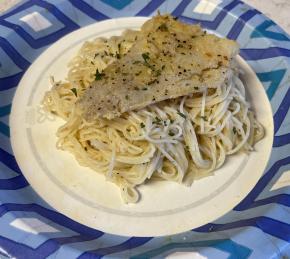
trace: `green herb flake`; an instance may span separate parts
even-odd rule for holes
[[[121,43],[118,43],[118,52],[116,54],[116,58],[119,59],[121,58]]]
[[[207,121],[207,117],[205,116],[201,116],[199,117],[205,121]]]
[[[235,127],[233,127],[233,133],[236,134],[237,134],[237,131]]]
[[[160,124],[161,123],[161,119],[157,117],[155,117],[155,122],[156,124]]]
[[[168,29],[165,23],[162,24],[157,28],[162,31],[164,32],[169,30]]]
[[[177,110],[177,114],[185,119],[186,119],[186,115],[178,111]]]
[[[125,96],[126,100],[129,100],[129,96],[127,95]]]
[[[160,71],[159,69],[155,71],[155,75],[158,76],[162,75],[161,74],[161,69]]]
[[[74,94],[77,98],[77,92],[76,88],[71,88],[73,89],[70,89]]]
[[[101,80],[104,75],[104,74],[99,72],[97,68],[95,76],[95,80]]]
[[[173,119],[170,119],[170,122],[171,124],[175,122],[174,121]]]
[[[142,122],[141,121],[140,126],[141,128],[145,128],[145,124]]]
[[[174,136],[175,135],[174,132],[170,131],[169,131],[168,135],[170,136]]]
[[[143,87],[142,90],[145,91],[149,89],[147,87]]]
[[[166,65],[162,65],[161,69],[164,70],[165,66]]]
[[[149,62],[148,61],[146,61],[150,59],[149,54],[150,53],[142,53],[142,58],[143,58],[145,63]]]

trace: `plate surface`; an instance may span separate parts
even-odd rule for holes
[[[170,235],[183,232],[206,224],[228,212],[244,198],[255,185],[265,169],[272,148],[273,124],[271,107],[263,87],[250,67],[239,57],[238,62],[245,73],[243,76],[249,98],[257,115],[258,120],[263,124],[266,130],[266,137],[255,146],[255,152],[248,154],[237,154],[230,157],[222,168],[215,171],[215,175],[194,182],[190,188],[176,183],[165,181],[153,182],[140,187],[141,199],[137,204],[124,204],[121,200],[118,187],[108,181],[102,176],[90,169],[80,166],[71,154],[56,149],[56,131],[65,121],[48,115],[43,112],[40,105],[45,92],[50,88],[49,76],[54,75],[57,81],[66,77],[66,65],[85,41],[98,37],[108,37],[119,34],[126,29],[138,29],[148,18],[137,17],[106,20],[73,32],[54,44],[41,55],[32,65],[21,80],[15,95],[10,118],[12,147],[17,161],[25,176],[39,195],[53,207],[67,216],[83,224],[109,233],[130,236],[153,236]],[[38,110],[41,114],[34,122],[30,114],[30,110]],[[19,132],[19,128],[26,129]]]
[[[0,254],[8,257],[23,258],[101,258],[163,258],[172,253],[184,251],[193,251],[192,256],[201,256],[209,258],[252,258],[279,258],[289,254],[290,219],[289,214],[289,198],[290,162],[290,118],[289,114],[290,100],[290,61],[290,38],[280,27],[256,10],[238,0],[173,0],[126,0],[122,1],[108,0],[76,0],[72,1],[60,0],[47,1],[27,0],[0,17],[0,202]],[[261,82],[271,104],[274,123],[274,140],[270,159],[263,174],[251,192],[232,210],[213,222],[180,234],[160,237],[127,237],[114,235],[87,227],[57,212],[35,193],[18,167],[10,143],[9,117],[12,98],[23,75],[28,68],[44,50],[59,39],[78,28],[111,18],[138,16],[151,16],[156,14],[158,9],[161,13],[171,13],[182,21],[190,23],[199,23],[205,28],[225,37],[237,40],[241,47],[241,55],[255,72]],[[42,110],[30,109],[27,116],[33,122],[44,119]],[[21,127],[18,131],[27,131]]]

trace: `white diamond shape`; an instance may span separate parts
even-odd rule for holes
[[[52,25],[49,20],[48,20],[43,16],[39,13],[38,12],[34,12],[32,13],[27,15],[19,19],[28,25],[30,27],[36,32],[38,32],[47,28],[51,26]]]
[[[290,171],[285,171],[273,185],[271,188],[271,191],[275,190],[288,186],[290,186]]]
[[[216,8],[222,1],[223,0],[200,0],[200,1],[196,7],[193,10],[194,13],[208,14],[209,15],[213,13],[213,12]]]
[[[54,232],[58,232],[60,231],[47,224],[36,218],[18,218],[11,222],[10,225],[16,228],[29,233],[36,234],[34,235],[44,232],[48,232],[52,233]]]

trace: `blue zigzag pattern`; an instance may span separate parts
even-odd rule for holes
[[[9,179],[0,179],[0,190],[16,190],[22,188],[23,188],[29,185],[28,183],[22,174],[20,170],[14,157],[2,149],[0,147],[0,161],[4,164],[9,168],[18,174],[19,175]]]
[[[0,108],[0,118],[6,116],[8,116],[10,113],[11,107],[10,103],[9,105],[1,107]],[[0,133],[4,134],[5,136],[10,137],[10,131],[8,126],[2,122],[0,120]]]
[[[283,41],[289,41],[289,37],[288,37],[284,34],[280,32],[276,32],[268,30],[270,27],[275,26],[275,23],[273,21],[269,20],[265,20],[258,26],[256,28],[252,33],[251,36],[251,38],[258,38],[265,37],[276,40]]]
[[[31,47],[30,52],[34,53],[38,49],[49,45],[61,37],[79,27],[64,11],[60,11],[55,4],[39,0],[26,1],[10,12],[0,17],[0,24],[15,32]],[[47,209],[37,204],[14,204],[2,202],[0,209],[0,220],[3,215],[17,211],[22,211],[28,213],[36,213],[78,234],[70,237],[62,237],[49,239],[36,248],[32,248],[28,246],[0,235],[0,245],[10,256],[30,258],[36,257],[43,258],[52,254],[65,244],[101,239],[104,233],[86,227],[73,221],[58,213]],[[245,37],[243,30],[246,25],[251,23],[252,18],[257,16],[261,17],[261,22],[248,37],[266,39],[267,43],[272,40],[281,41],[288,41],[289,37],[282,33],[273,22],[266,19],[257,11],[248,7],[238,0],[226,0],[218,6],[218,13],[215,17],[209,16],[201,16],[199,20],[183,14],[187,7],[192,1],[188,0],[182,0],[171,14],[186,22],[193,23],[199,22],[203,26],[209,29],[218,31],[223,25],[224,18],[234,19],[233,25],[228,32],[227,37],[239,40],[240,37]],[[259,181],[255,187],[241,203],[235,207],[235,211],[242,214],[251,209],[270,204],[278,204],[290,207],[290,195],[283,193],[273,195],[267,198],[259,198],[260,194],[269,187],[270,182],[282,168],[289,168],[290,157],[280,158],[276,160],[271,160],[271,166]],[[211,223],[194,230],[198,233],[208,233],[215,232],[226,231],[232,229],[254,227],[276,238],[290,242],[290,226],[283,222],[261,215],[253,218],[237,220],[223,224]],[[33,6],[38,6],[55,17],[64,25],[62,29],[40,38],[35,39],[18,24],[5,20],[19,13],[28,9]],[[166,253],[172,249],[203,246],[215,247],[223,251],[229,252],[234,258],[235,254],[230,248],[241,249],[241,258],[245,258],[251,254],[250,249],[230,240],[212,240],[208,237],[209,241],[185,242],[173,242],[152,250],[148,248],[146,252],[139,254],[138,258],[148,258],[145,256],[156,256]],[[0,46],[8,56],[22,71],[9,77],[0,78],[0,92],[16,87],[23,74],[30,64],[15,46],[13,40],[0,35]],[[142,238],[132,237],[119,244],[109,244],[105,247],[87,251],[81,254],[79,258],[99,258],[106,255],[116,254],[140,247],[149,242],[154,243],[154,238],[148,237]],[[17,174],[14,178],[0,180],[0,190],[14,190],[23,189],[29,185],[21,173],[13,156],[0,148],[0,161]],[[290,49],[278,47],[274,43],[268,48],[241,48],[241,54],[246,60],[255,61],[285,57],[290,57]],[[275,134],[273,147],[277,148],[290,144],[290,133],[279,136],[275,135],[283,124],[290,105],[290,89],[288,89],[274,116]],[[261,63],[263,69],[257,74],[262,82],[271,82],[267,92],[269,99],[277,101],[275,94],[284,77],[289,65],[282,69],[271,71]],[[69,0],[73,8],[96,21],[111,18],[110,14],[100,12],[83,0]],[[169,0],[152,0],[144,7],[135,10],[136,15],[143,16],[152,15],[163,3],[172,4]],[[100,0],[120,11],[134,0]],[[9,138],[9,127],[0,121],[0,132]],[[7,116],[10,110],[10,106],[0,107],[0,117]],[[234,10],[239,7],[246,7],[242,13],[237,15]]]
[[[240,34],[246,23],[257,14],[261,13],[256,10],[248,10],[248,11],[241,15],[238,20],[237,20],[228,34],[227,37],[231,39],[236,40]]]
[[[261,217],[252,218],[235,222],[231,222],[226,224],[215,224],[211,223],[196,229],[193,231],[202,232],[212,232],[223,231],[231,229],[239,228],[244,227],[250,227],[248,226],[256,227],[260,229],[264,232],[271,235],[284,240],[288,242],[290,241],[290,225],[273,219],[261,216]]]
[[[13,30],[21,37],[33,48],[40,48],[54,42],[63,36],[72,31],[79,28],[79,26],[75,23],[68,17],[63,14],[62,12],[57,9],[57,7],[44,1],[28,1],[21,6],[23,10],[27,9],[33,5],[37,5],[45,9],[50,11],[57,19],[65,25],[65,27],[52,34],[46,36],[39,39],[35,39],[21,27],[17,25],[11,23],[0,17],[0,25],[6,26],[7,27]]]
[[[183,248],[189,248],[193,249],[197,247],[213,247],[219,250],[229,253],[229,259],[240,258],[248,258],[252,251],[246,247],[238,244],[237,243],[227,239],[220,239],[216,240],[209,240],[193,242],[175,243],[171,243],[152,250],[147,251],[143,253],[130,257],[130,259],[139,259],[154,258],[152,257],[157,256],[160,254],[164,254],[169,252],[169,251],[178,249]]]
[[[267,82],[270,81],[271,83],[268,89],[267,90],[267,94],[270,100],[271,100],[274,95],[284,76],[286,71],[286,69],[279,69],[281,70],[276,70],[268,72],[258,73],[257,74],[258,78],[263,82]]]
[[[87,259],[92,258],[93,255],[96,258],[100,258],[106,255],[107,255],[123,251],[130,249],[133,249],[137,247],[141,246],[146,243],[152,239],[151,237],[133,237],[121,244],[109,247],[102,248],[94,250],[88,251],[79,256],[78,259]]]
[[[181,15],[186,6],[185,5],[178,16],[181,18],[179,19],[189,23],[199,23],[204,27],[215,31],[222,22],[230,11],[240,4],[242,4],[242,2],[238,0],[233,0],[235,1],[231,1],[230,3],[220,10],[220,12],[213,21],[209,21],[200,19],[196,19],[189,17],[188,17]],[[185,0],[187,4],[188,3],[191,1],[187,1]]]
[[[45,258],[57,250],[61,245],[78,242],[94,240],[100,238],[104,233],[84,226],[58,213],[48,209],[46,209],[36,204],[4,204],[0,206],[0,217],[9,212],[14,211],[18,211],[33,212],[51,220],[56,223],[68,228],[74,231],[79,234],[70,237],[56,238],[52,238],[46,241],[36,248],[32,248],[28,246],[0,236],[0,246],[5,248],[6,252],[11,256],[17,258]]]
[[[120,10],[122,9],[131,3],[134,0],[121,0],[123,1],[119,0],[114,1],[106,0],[100,0],[103,2],[115,8],[116,9]]]

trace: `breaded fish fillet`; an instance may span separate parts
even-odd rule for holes
[[[96,81],[85,92],[76,105],[84,117],[88,120],[92,120],[100,117],[110,119],[120,116],[124,112],[145,107],[150,104],[171,98],[187,95],[194,92],[203,87],[212,88],[216,88],[223,84],[230,74],[230,67],[232,58],[238,53],[239,49],[238,44],[234,41],[220,38],[216,36],[206,34],[199,25],[191,25],[180,22],[168,15],[158,15],[145,23],[137,37],[136,41],[126,54],[111,64],[101,73],[97,72]]]

